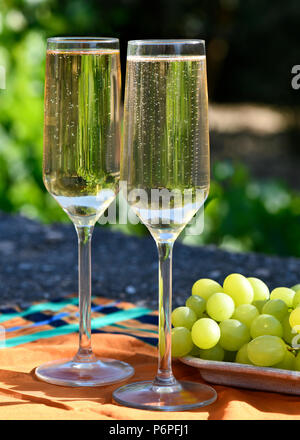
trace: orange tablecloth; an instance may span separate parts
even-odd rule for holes
[[[222,386],[214,386],[218,394],[217,402],[201,409],[183,412],[163,412],[139,410],[123,407],[112,402],[112,392],[119,384],[104,387],[90,388],[72,388],[56,386],[39,381],[34,374],[34,369],[42,363],[61,358],[71,357],[75,354],[78,343],[78,336],[74,333],[42,339],[9,348],[1,348],[0,353],[0,419],[73,419],[134,420],[147,419],[160,420],[247,419],[300,419],[300,398],[295,396],[230,388]],[[93,334],[93,348],[96,355],[106,357],[119,359],[130,363],[135,367],[136,373],[129,381],[145,380],[154,378],[157,364],[156,348],[133,336],[122,334]],[[183,364],[179,361],[173,361],[174,375],[179,379],[202,382],[199,371]]]

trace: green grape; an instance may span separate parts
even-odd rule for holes
[[[197,319],[197,315],[196,314],[191,308],[182,306],[173,310],[171,317],[172,325],[175,327],[185,327],[189,330],[190,330]]]
[[[300,284],[297,284],[293,286],[290,288],[296,292],[299,290],[300,290]]]
[[[223,289],[221,285],[215,281],[210,279],[203,278],[195,282],[192,288],[192,295],[196,295],[201,297],[205,299],[206,300],[213,294],[219,292],[223,292]]]
[[[300,333],[300,309],[299,307],[293,310],[292,311],[289,316],[289,323],[291,327],[295,332],[293,333]]]
[[[230,296],[224,293],[215,293],[208,298],[206,308],[208,315],[213,319],[217,321],[222,321],[231,317],[234,312],[235,306],[234,302]]]
[[[202,317],[204,312],[205,312],[206,307],[206,303],[205,299],[197,295],[192,295],[186,300],[186,304],[185,305],[194,311],[198,318]]]
[[[285,369],[289,370],[293,370],[294,368],[295,357],[291,351],[287,350],[286,351],[285,355],[282,361],[272,366],[275,368]]]
[[[300,290],[297,290],[294,296],[293,301],[293,308],[295,308],[299,306],[300,304]]]
[[[235,319],[228,319],[221,322],[220,325],[221,336],[220,337],[220,345],[226,350],[231,351],[235,351],[239,350],[242,346],[250,340],[250,335],[249,330],[246,325]]]
[[[193,326],[191,331],[192,339],[195,345],[202,349],[208,349],[214,347],[218,342],[220,338],[220,329],[217,323],[213,320],[209,318],[201,318],[195,322]]]
[[[201,359],[217,361],[223,361],[224,357],[224,349],[218,344],[215,345],[215,346],[209,349],[200,349],[199,352],[199,356]]]
[[[188,357],[189,356],[199,357],[199,353],[200,351],[199,347],[198,347],[194,345],[193,346],[192,350],[188,353]]]
[[[300,371],[300,351],[299,351],[296,356],[294,360],[293,370],[294,369],[296,371]]]
[[[295,294],[294,290],[284,287],[278,287],[273,290],[270,295],[270,299],[280,299],[284,301],[288,307],[289,308],[291,308],[293,305],[293,299]]]
[[[254,294],[252,286],[248,279],[240,274],[235,273],[228,275],[224,281],[223,288],[225,293],[232,297],[236,307],[242,304],[248,304],[252,303]]]
[[[259,312],[257,308],[254,305],[250,304],[242,304],[236,308],[232,317],[232,318],[237,320],[243,323],[244,324],[249,328],[250,328],[252,322],[258,315],[259,317]]]
[[[224,350],[224,361],[227,362],[235,362],[235,358],[236,358],[237,351],[232,351]]]
[[[271,315],[265,314],[263,314],[258,316],[258,317],[254,319],[251,325],[250,332],[251,336],[253,339],[259,336],[265,335],[269,335],[281,337],[283,336],[283,331],[282,326],[278,319]]]
[[[191,334],[189,330],[185,327],[176,327],[172,329],[171,334],[171,346],[172,356],[175,357],[182,357],[187,355],[193,348],[193,344]]]
[[[258,309],[259,313],[262,313],[262,309],[264,305],[265,305],[268,300],[259,300],[257,301],[253,301],[253,303],[252,304]]]
[[[295,335],[295,333],[293,332],[289,322],[289,318],[290,314],[287,314],[281,322],[283,330],[283,337],[284,341],[290,345],[292,345],[292,342]]]
[[[249,277],[248,280],[250,283],[253,289],[254,294],[253,299],[253,301],[261,301],[268,300],[270,295],[269,289],[267,285],[261,280],[257,278],[253,277]]]
[[[254,339],[248,344],[247,349],[248,356],[250,360],[254,365],[266,367],[275,365],[282,361],[285,355],[286,351],[286,346],[282,339],[277,336],[268,335],[259,336]]]
[[[282,321],[285,316],[286,316],[288,312],[288,308],[286,304],[283,300],[279,299],[271,299],[263,306],[262,311],[263,314],[267,314],[275,316],[279,321]]]
[[[235,362],[243,364],[253,365],[248,356],[247,348],[248,344],[244,344],[238,351],[235,358]]]

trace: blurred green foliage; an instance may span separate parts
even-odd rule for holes
[[[253,251],[272,254],[300,256],[300,194],[288,188],[284,182],[270,180],[263,182],[253,180],[245,166],[240,164],[233,164],[227,161],[214,163],[213,171],[214,179],[211,184],[210,194],[205,206],[204,216],[205,220],[204,232],[198,236],[183,236],[183,242],[190,244],[205,244],[214,243],[224,248],[239,251]]]
[[[273,103],[295,104],[296,95],[290,88],[290,70],[292,65],[300,62],[297,58],[299,51],[298,23],[300,18],[299,0],[291,0],[282,6],[282,0],[254,0],[250,2],[238,0],[169,0],[146,2],[138,0],[112,0],[108,2],[91,0],[0,0],[0,65],[6,68],[6,90],[0,90],[0,209],[9,212],[18,212],[45,222],[68,221],[67,217],[44,188],[41,172],[43,129],[43,99],[46,38],[57,35],[90,35],[115,36],[120,38],[124,66],[127,39],[136,38],[200,37],[207,40],[208,65],[210,96],[213,100],[226,101],[248,100]],[[228,248],[300,256],[300,196],[280,182],[253,182],[245,167],[227,162],[215,163],[210,195],[205,210],[205,230],[201,236],[181,236],[184,241],[191,244],[215,243]],[[146,229],[141,225],[115,226],[127,233],[144,234]]]

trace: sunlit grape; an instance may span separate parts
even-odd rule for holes
[[[300,332],[300,309],[299,307],[295,309],[290,313],[289,319],[289,323],[292,329],[296,330],[299,334]]]
[[[281,337],[283,336],[283,331],[282,326],[278,319],[271,315],[263,314],[258,316],[258,317],[254,319],[251,325],[250,332],[251,336],[253,339],[259,336],[266,335],[271,335]]]
[[[300,290],[300,284],[297,284],[293,286],[290,288],[296,292],[299,290]]]
[[[250,335],[249,330],[246,325],[235,319],[228,319],[223,321],[219,324],[221,332],[220,341],[220,345],[226,350],[231,351],[235,351],[239,350],[242,346],[250,340]]]
[[[291,370],[293,370],[294,369],[295,357],[291,351],[287,350],[286,351],[285,355],[282,361],[274,365],[273,367],[276,368]]]
[[[224,281],[223,288],[225,293],[229,295],[233,300],[236,306],[236,307],[242,304],[248,304],[252,303],[254,294],[252,286],[248,279],[240,274],[235,273],[228,275]]]
[[[270,295],[269,289],[267,285],[261,280],[258,278],[253,277],[249,277],[248,280],[251,284],[253,289],[254,296],[253,297],[253,301],[255,301],[268,300]]]
[[[192,350],[193,346],[193,344],[190,331],[187,328],[183,327],[177,327],[172,329],[171,334],[172,341],[171,345],[172,355],[174,357],[181,357],[185,356]]]
[[[211,348],[217,344],[220,338],[220,329],[217,323],[213,320],[209,318],[201,318],[195,322],[193,326],[191,331],[192,339],[195,345],[202,349],[207,349]]]
[[[295,308],[299,306],[300,304],[300,289],[296,291],[293,299],[293,308]]]
[[[193,310],[188,307],[181,306],[173,310],[171,317],[172,325],[175,327],[185,327],[189,330],[190,330],[197,319],[197,315],[196,314]]]
[[[285,316],[286,316],[288,312],[288,308],[286,304],[283,300],[279,299],[273,299],[268,301],[267,302],[264,306],[263,305],[262,312],[263,314],[267,314],[275,316],[279,321],[282,321]]]
[[[204,312],[205,312],[206,306],[206,302],[204,298],[197,295],[191,295],[186,301],[186,306],[190,308],[196,313],[197,317],[198,318],[202,317]]]
[[[284,287],[278,287],[273,290],[270,295],[270,299],[280,299],[284,301],[289,308],[291,308],[293,305],[293,299],[295,294],[294,290]]]
[[[235,362],[243,364],[253,365],[248,356],[247,348],[248,344],[244,344],[238,351],[236,355]]]
[[[248,343],[247,350],[248,356],[250,360],[254,365],[266,367],[271,366],[277,364],[283,360],[286,353],[286,348],[285,344],[282,339],[277,336],[267,335],[259,336]]]
[[[250,304],[242,304],[236,308],[232,317],[234,319],[236,319],[241,322],[245,324],[249,329],[250,327],[252,322],[258,315],[259,317],[259,312],[257,308],[254,305]]]
[[[221,321],[225,319],[229,319],[232,315],[235,307],[234,302],[230,296],[224,293],[215,293],[208,298],[206,308],[208,315],[212,318],[217,321]]]
[[[281,323],[283,330],[283,337],[284,341],[290,345],[292,345],[292,341],[295,336],[295,333],[293,333],[292,329],[289,322],[289,318],[290,314],[287,314],[284,318]]]
[[[195,282],[192,288],[192,295],[196,295],[200,296],[206,300],[213,294],[219,292],[223,292],[223,289],[221,285],[215,281],[210,279],[203,278]]]

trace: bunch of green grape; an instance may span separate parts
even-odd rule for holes
[[[292,287],[277,287],[270,293],[268,286],[261,280],[253,277],[247,278],[240,274],[234,273],[227,276],[222,286],[214,280],[203,278],[195,282],[192,288],[192,294],[186,301],[185,306],[174,309],[172,313],[172,357],[192,356],[207,360],[236,362],[250,365],[300,371],[300,283]]]

